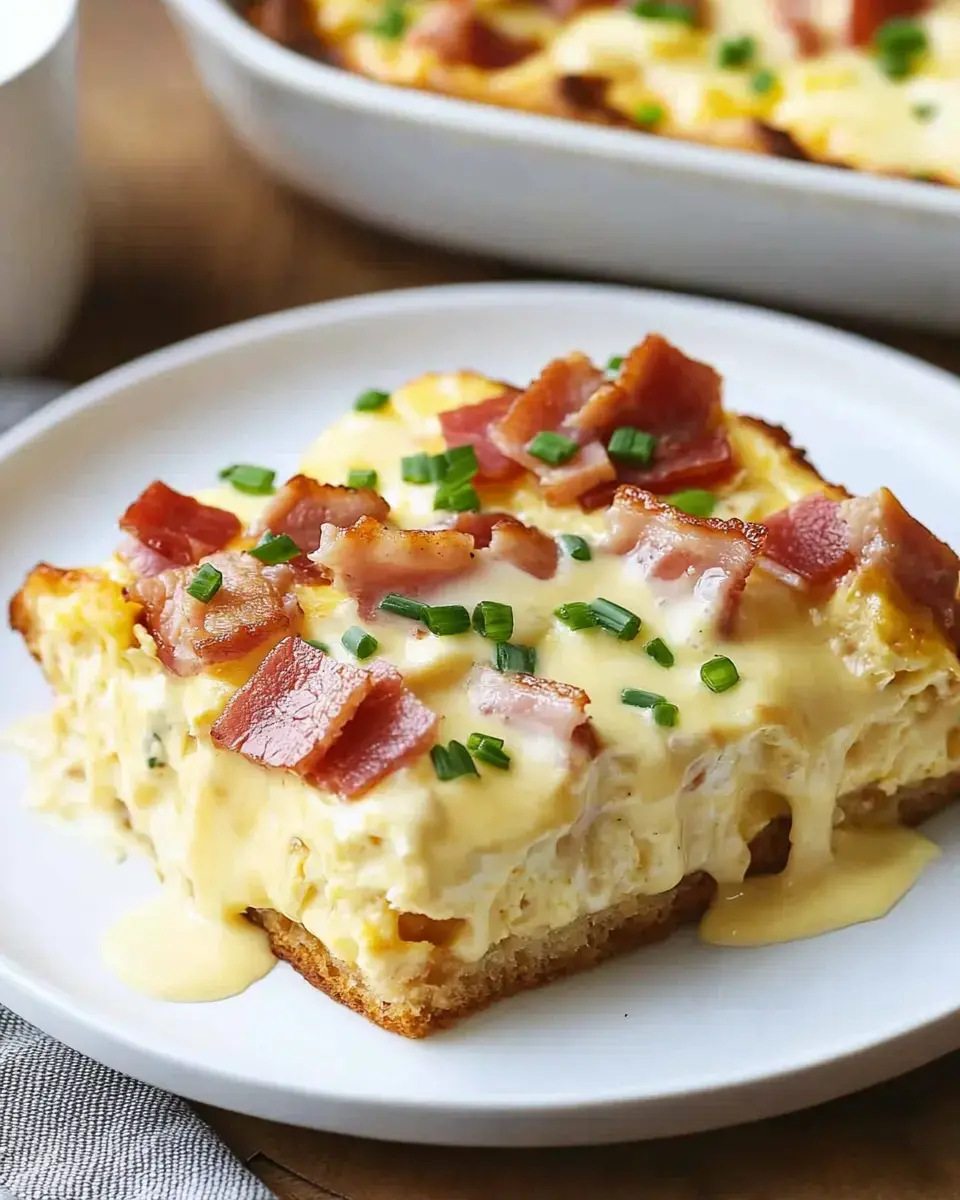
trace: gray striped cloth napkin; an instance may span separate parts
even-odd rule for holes
[[[54,1041],[7,1010],[0,1008],[0,1200],[273,1200],[272,1194],[257,1180],[183,1100],[115,1072]],[[61,385],[42,382],[17,383],[0,380],[0,433],[63,390]]]

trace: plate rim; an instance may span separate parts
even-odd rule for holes
[[[229,1063],[215,1066],[199,1065],[184,1054],[138,1041],[132,1028],[116,1025],[53,984],[48,984],[0,953],[0,985],[7,1005],[57,1030],[56,1037],[122,1071],[134,1070],[161,1087],[164,1069],[174,1068],[189,1095],[206,1100],[214,1087],[224,1086],[263,1096],[262,1115],[277,1117],[277,1101],[292,1097],[315,1107],[334,1104],[357,1113],[375,1111],[379,1118],[400,1111],[457,1120],[506,1118],[519,1114],[548,1121],[589,1113],[601,1120],[615,1110],[640,1110],[689,1099],[702,1102],[804,1077],[884,1048],[892,1052],[902,1043],[936,1039],[940,1048],[924,1055],[924,1061],[944,1051],[960,1009],[960,1001],[931,1010],[921,1021],[906,1020],[880,1037],[873,1035],[834,1051],[769,1071],[760,1067],[706,1079],[680,1090],[637,1089],[596,1092],[585,1103],[569,1091],[547,1098],[515,1093],[464,1094],[455,1105],[407,1096],[386,1098],[325,1089],[322,1080],[307,1085],[267,1080],[233,1070]],[[960,380],[946,370],[864,337],[804,318],[733,301],[607,284],[522,281],[448,285],[394,290],[311,304],[260,316],[192,337],[126,363],[65,394],[0,436],[0,472],[17,453],[78,414],[111,400],[117,393],[174,370],[254,344],[350,320],[372,321],[424,309],[493,305],[501,301],[589,303],[591,299],[623,299],[702,315],[718,311],[760,327],[784,329],[815,340],[824,338],[843,349],[910,370],[919,381],[957,405],[960,400]],[[542,1138],[520,1144],[549,1144]]]

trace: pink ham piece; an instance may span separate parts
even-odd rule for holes
[[[263,661],[253,676],[232,698],[210,732],[215,743],[264,766],[289,770],[345,799],[355,799],[381,779],[425,752],[435,739],[438,718],[404,686],[399,672],[380,659],[368,669],[344,664],[296,637],[287,637]]]
[[[322,524],[330,524],[340,528],[349,528],[362,517],[370,517],[385,523],[391,507],[375,490],[368,488],[353,488],[323,483],[304,475],[295,475],[271,499],[251,528],[250,533],[258,537],[268,530],[276,535],[287,534],[306,555],[316,550],[320,544]]]
[[[502,33],[476,15],[471,0],[441,0],[415,25],[410,37],[411,44],[430,47],[442,63],[449,65],[468,65],[484,70],[500,70],[514,65],[538,50],[537,43],[527,39],[514,38]]]
[[[288,564],[268,567],[241,551],[223,551],[203,559],[222,572],[222,586],[207,604],[193,598],[186,590],[196,574],[197,567],[177,567],[150,578],[139,579],[126,594],[144,606],[143,624],[156,642],[161,662],[177,675],[193,675],[206,668],[245,657],[252,652],[265,649],[300,627],[303,613],[291,589],[294,574]]]
[[[820,53],[823,48],[823,38],[820,30],[814,19],[814,7],[813,0],[774,0],[774,13],[782,27],[791,35],[798,54],[802,57],[808,57]]]
[[[764,544],[765,527],[735,519],[725,520],[691,517],[641,489],[626,485],[619,488],[607,516],[609,548],[631,558],[674,624],[673,636],[696,637],[715,633],[730,634],[742,592]],[[681,619],[685,622],[682,631],[677,624]],[[685,600],[694,601],[689,605],[678,603]]]
[[[475,548],[479,550],[489,549],[492,558],[509,562],[519,569],[539,579],[551,579],[555,574],[559,558],[557,543],[535,527],[526,525],[507,512],[488,512],[459,514],[450,527],[473,537]]]
[[[584,492],[617,476],[604,448],[590,434],[573,426],[571,422],[604,380],[603,374],[583,355],[577,353],[550,363],[536,380],[516,398],[505,416],[490,426],[490,438],[503,453],[537,475],[545,498],[552,506],[572,503]],[[539,432],[558,432],[578,442],[582,448],[567,462],[559,466],[552,466],[530,454],[527,449],[529,443]]]
[[[475,480],[479,483],[505,483],[517,478],[522,472],[521,466],[501,452],[490,437],[490,426],[504,416],[520,393],[514,388],[506,387],[502,393],[479,403],[465,406],[440,414],[439,421],[448,449],[463,445],[473,445],[477,457],[478,470]]]
[[[515,724],[537,732],[551,734],[564,743],[573,743],[575,732],[589,720],[585,709],[590,700],[587,693],[575,686],[522,673],[502,673],[487,667],[474,667],[468,687],[470,702],[484,716],[495,715],[508,724]]]
[[[170,567],[187,566],[222,548],[239,535],[241,528],[238,518],[230,512],[200,503],[191,497],[175,491],[160,481],[155,481],[129,506],[120,519],[120,529],[130,537],[120,548],[120,553],[137,573],[152,575]],[[152,553],[141,553],[141,547]]]
[[[452,530],[407,530],[391,528],[372,518],[364,517],[349,529],[343,530],[330,525],[324,525],[319,549],[310,556],[311,561],[331,571],[336,586],[356,599],[362,612],[369,614],[384,595],[394,591],[407,595],[418,595],[472,570],[476,564],[472,536]]]
[[[766,518],[767,537],[764,546],[763,565],[775,564],[798,579],[799,583],[819,587],[831,584],[850,570],[855,562],[849,543],[849,532],[843,518],[840,501],[816,492],[803,498],[787,508]]]

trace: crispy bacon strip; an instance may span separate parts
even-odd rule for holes
[[[637,565],[661,604],[668,605],[668,615],[675,618],[675,628],[683,617],[686,637],[717,631],[725,635],[731,631],[742,591],[763,547],[766,531],[762,525],[731,519],[699,518],[688,515],[636,487],[626,485],[619,488],[607,516],[609,549],[628,555]],[[692,605],[677,603],[692,600]]]
[[[841,505],[838,501],[820,493],[812,493],[787,508],[766,518],[767,537],[764,547],[764,561],[769,560],[815,588],[835,582],[853,567],[854,559],[849,543],[849,531],[843,518]]]
[[[126,594],[144,607],[143,623],[156,642],[159,656],[166,667],[178,675],[191,675],[213,665],[236,660],[276,642],[299,629],[302,618],[301,608],[291,589],[294,574],[288,565],[265,567],[255,558],[240,551],[223,551],[203,559],[222,572],[223,584],[208,604],[194,599],[186,590],[196,573],[196,567],[177,567],[150,578],[139,579]]]
[[[338,661],[298,637],[286,637],[268,654],[252,677],[233,696],[211,730],[212,740],[220,747],[235,751],[260,765],[285,768],[306,776],[343,731],[375,685],[372,672]]]
[[[502,453],[490,437],[490,425],[504,417],[519,393],[517,389],[506,387],[502,393],[476,404],[465,406],[440,414],[439,419],[444,438],[448,448],[464,445],[472,445],[476,452],[479,468],[476,478],[477,482],[506,482],[515,478],[522,473],[521,465]]]
[[[415,27],[410,37],[411,44],[431,47],[442,62],[448,65],[469,65],[484,70],[497,70],[512,66],[536,51],[537,43],[528,39],[512,38],[498,31],[475,14],[469,0],[441,0]]]
[[[498,522],[493,528],[489,549],[490,556],[508,562],[518,569],[536,578],[543,580],[551,579],[556,573],[559,551],[555,541],[535,527],[528,526],[517,520]]]
[[[202,504],[193,498],[175,491],[160,481],[155,481],[129,506],[120,519],[120,529],[160,558],[139,557],[127,544],[126,556],[132,564],[136,557],[145,564],[159,565],[161,560],[172,566],[187,566],[222,548],[240,533],[240,522],[234,514],[218,508]]]
[[[578,728],[588,721],[586,707],[590,700],[588,694],[579,688],[568,684],[521,673],[501,673],[490,668],[478,666],[474,668],[469,684],[469,698],[474,707],[483,715],[496,715],[506,722],[554,735],[563,742],[571,742]]]
[[[814,21],[811,0],[775,0],[774,11],[780,23],[792,36],[798,53],[803,57],[809,57],[821,53],[823,40],[820,30]]]
[[[473,539],[468,535],[451,530],[406,530],[390,528],[371,518],[365,516],[351,528],[343,530],[327,524],[323,527],[320,547],[309,559],[333,572],[336,586],[357,599],[362,611],[369,613],[384,594],[393,591],[419,595],[450,579],[464,574],[475,567]]]
[[[849,39],[852,45],[866,45],[870,43],[881,26],[891,19],[918,15],[929,7],[929,0],[851,0],[851,10],[849,30]]]
[[[384,523],[391,509],[387,501],[371,488],[356,488],[322,483],[306,475],[295,475],[271,499],[251,528],[252,535],[259,536],[268,530],[275,534],[288,534],[305,554],[311,554],[320,544],[322,524],[330,524],[340,528],[349,528],[362,517],[370,517]]]
[[[486,549],[490,544],[495,526],[500,523],[518,520],[510,513],[499,511],[484,511],[480,512],[467,512],[455,515],[446,527],[469,535],[473,538],[475,549]]]

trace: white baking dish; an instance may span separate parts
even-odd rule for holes
[[[244,145],[275,174],[312,195],[383,227],[447,246],[486,252],[542,266],[753,297],[782,304],[960,330],[960,190],[671,141],[638,133],[513,112],[382,85],[290,53],[250,28],[221,0],[165,0],[184,32],[209,91]]]

